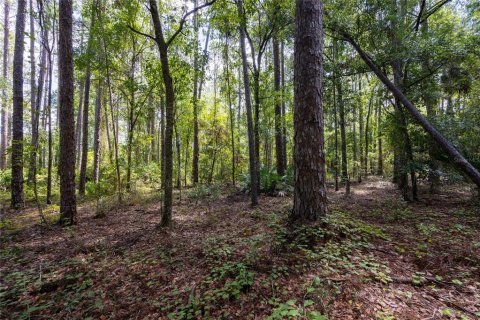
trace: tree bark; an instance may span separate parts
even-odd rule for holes
[[[235,131],[234,107],[232,103],[231,91],[230,74],[229,48],[228,37],[227,35],[225,38],[225,45],[224,49],[225,55],[225,74],[227,86],[227,98],[230,122],[230,128],[232,160],[232,173],[231,171],[232,179],[232,183],[234,187],[236,185],[235,174],[236,160],[235,162],[236,157],[235,140]]]
[[[17,0],[17,6],[15,42],[13,61],[13,91],[12,142],[12,162],[11,207],[18,210],[24,206],[23,179],[23,138],[23,104],[24,100],[23,93],[23,73],[24,51],[25,12],[26,8],[26,0]]]
[[[86,175],[88,155],[88,142],[89,110],[89,105],[91,77],[90,64],[88,64],[86,71],[85,84],[84,103],[83,107],[82,128],[82,143],[81,162],[80,169],[79,184],[78,188],[80,197],[85,195],[86,179]]]
[[[295,134],[294,161],[295,169],[294,204],[292,214],[293,220],[306,221],[314,221],[327,214],[327,199],[325,181],[325,159],[324,146],[322,92],[323,64],[322,60],[323,50],[323,0],[296,0],[296,23],[294,63],[295,83],[295,113],[294,126]]]
[[[97,185],[99,181],[100,167],[100,131],[101,115],[102,105],[103,87],[103,83],[98,83],[96,95],[95,108],[94,132],[93,141],[94,154],[93,167],[93,180]]]
[[[3,88],[2,92],[0,128],[0,169],[4,170],[6,166],[6,160],[7,138],[7,129],[8,123],[7,114],[8,104],[7,97],[6,88]],[[10,4],[10,0],[5,0],[4,7],[4,24],[3,47],[3,62],[2,75],[4,79],[8,79],[9,51],[9,20]]]
[[[73,50],[72,45],[72,0],[59,0],[59,30],[58,45],[59,67],[59,115],[60,137],[59,169],[60,179],[60,218],[59,223],[70,225],[76,223],[76,206],[75,183],[75,142],[74,119],[74,108],[73,104],[74,98]]]
[[[245,22],[243,8],[243,0],[236,0],[238,13],[241,19],[241,23],[239,28],[240,34],[240,46],[242,61],[243,77],[245,96],[245,102],[247,117],[248,144],[249,148],[249,164],[250,174],[251,196],[251,202],[252,206],[256,206],[258,203],[258,185],[257,183],[258,179],[257,164],[254,131],[252,115],[251,97],[248,65],[245,44],[245,28],[244,24]]]
[[[53,72],[53,65],[52,50],[49,48],[47,58],[48,56],[48,98],[47,102],[48,134],[48,148],[47,181],[47,190],[46,203],[51,205],[52,201],[51,199],[52,183],[52,174],[53,158],[52,123],[52,114],[51,110],[52,102],[52,86],[53,78],[52,80]]]
[[[36,93],[37,89],[36,82],[36,76],[35,41],[35,25],[33,5],[33,0],[29,0],[29,6],[30,28],[29,40],[30,46],[30,82],[31,80],[30,93],[31,120],[32,132],[32,140],[33,138],[33,128],[35,120]],[[31,182],[29,178],[26,182]]]
[[[28,182],[34,184],[36,183],[37,163],[37,157],[39,145],[39,123],[41,105],[41,101],[43,97],[43,90],[45,78],[46,64],[46,50],[42,45],[41,49],[40,70],[39,74],[37,91],[35,105],[33,109],[34,113],[32,117],[32,131],[31,148],[30,157],[28,178]],[[44,35],[42,41],[46,41]],[[45,31],[42,31],[42,35]]]
[[[82,132],[83,128],[82,124],[83,114],[83,100],[85,89],[85,81],[80,82],[79,91],[79,103],[77,112],[76,123],[76,131],[75,135],[76,141],[76,162],[78,165],[78,172],[80,172],[82,147]]]
[[[198,124],[198,91],[199,67],[198,62],[199,58],[198,47],[198,32],[199,26],[197,12],[194,15],[194,68],[193,91],[193,96],[192,100],[193,104],[193,148],[192,171],[192,179],[193,185],[198,184],[199,174],[199,144],[198,135],[199,131]],[[197,5],[197,0],[195,0],[194,2],[195,8]]]
[[[274,73],[275,100],[274,113],[275,111],[275,144],[276,152],[277,174],[282,177],[285,173],[285,165],[284,160],[285,158],[283,154],[284,150],[283,143],[282,122],[281,97],[281,77],[280,73],[281,69],[280,62],[280,52],[278,40],[274,36],[273,41],[273,51]]]

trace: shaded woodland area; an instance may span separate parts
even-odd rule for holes
[[[480,319],[480,2],[467,0],[46,0],[2,0],[2,70],[0,88],[0,319],[450,319]]]

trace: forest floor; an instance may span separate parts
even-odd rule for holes
[[[292,197],[261,197],[259,207],[250,208],[248,195],[221,195],[217,199],[207,198],[196,201],[186,195],[175,203],[172,226],[166,230],[158,229],[160,204],[153,201],[141,201],[109,211],[104,218],[96,218],[93,203],[79,208],[77,226],[63,228],[53,225],[41,226],[35,209],[27,209],[20,213],[7,212],[1,226],[3,230],[0,246],[0,319],[346,319],[480,319],[480,207],[473,202],[469,190],[461,186],[447,187],[437,195],[422,194],[420,202],[404,203],[392,184],[373,176],[359,184],[352,185],[352,196],[347,197],[341,192],[329,191],[330,216],[319,225],[293,228],[288,225],[287,215],[292,202]],[[46,212],[47,218],[53,219],[52,213]]]

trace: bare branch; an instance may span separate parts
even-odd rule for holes
[[[185,24],[188,17],[192,14],[200,10],[213,4],[216,0],[211,0],[211,1],[204,3],[204,4],[197,7],[188,12],[183,16],[181,20],[178,28],[168,40],[167,42],[166,40],[166,45],[169,46],[180,33],[182,30]]]

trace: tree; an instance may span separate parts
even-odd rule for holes
[[[257,161],[255,143],[251,101],[250,84],[248,66],[245,44],[245,24],[243,8],[243,0],[236,0],[237,8],[241,23],[239,27],[240,33],[240,47],[242,63],[245,98],[245,103],[247,116],[248,138],[249,160],[249,164],[251,192],[251,203],[253,207],[258,204],[258,180]]]
[[[131,27],[132,31],[143,35],[155,41],[159,50],[162,70],[163,82],[165,91],[166,107],[165,148],[165,174],[163,179],[164,185],[164,205],[162,219],[160,225],[163,227],[171,225],[172,213],[172,206],[173,202],[172,193],[173,161],[173,132],[175,113],[174,105],[175,101],[175,95],[172,77],[169,64],[168,48],[183,29],[187,19],[190,15],[203,8],[209,6],[215,2],[215,0],[211,1],[199,6],[188,12],[183,16],[178,27],[169,38],[165,37],[161,20],[157,5],[156,0],[149,0],[149,10],[151,14],[155,36],[148,35],[140,32]]]
[[[295,186],[292,216],[293,220],[308,221],[314,221],[327,213],[327,198],[325,182],[325,160],[324,147],[322,94],[323,90],[322,82],[323,66],[322,60],[323,48],[323,1],[313,0],[296,0],[296,9],[295,58],[294,62],[295,82],[295,107],[294,128],[295,132],[294,143]]]
[[[60,218],[59,223],[69,225],[76,223],[76,206],[75,183],[75,142],[74,109],[73,101],[74,92],[73,58],[72,35],[72,0],[59,0],[59,33],[58,37],[59,75],[59,115],[60,137],[59,169],[60,181]]]
[[[100,163],[100,127],[101,119],[102,101],[103,87],[102,83],[98,83],[97,88],[95,106],[95,113],[93,143],[94,150],[93,173],[93,179],[95,183],[99,183]]]
[[[2,102],[0,113],[0,154],[0,168],[1,170],[5,169],[6,163],[7,134],[7,113],[8,103],[6,90],[5,87],[2,91],[1,104]],[[2,75],[5,80],[8,76],[8,68],[9,46],[9,20],[10,2],[9,0],[5,0],[4,7],[4,24],[3,47],[3,60]]]
[[[285,158],[283,154],[285,149],[283,145],[283,138],[282,134],[283,124],[283,119],[281,107],[281,87],[280,68],[280,52],[279,45],[277,37],[273,37],[273,49],[274,71],[275,100],[275,136],[276,158],[276,162],[277,172],[279,176],[283,176],[285,174],[286,166],[284,162]]]
[[[11,207],[15,209],[21,209],[24,205],[23,180],[23,129],[23,80],[24,46],[25,16],[26,4],[26,0],[18,0],[17,5],[15,40],[13,63],[13,114],[12,119],[13,123],[12,134],[12,188]]]

